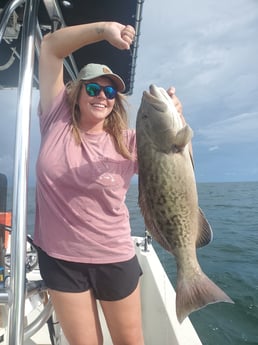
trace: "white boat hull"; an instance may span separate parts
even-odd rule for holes
[[[188,317],[180,324],[177,319],[175,311],[175,299],[176,295],[173,287],[170,282],[164,269],[152,245],[148,245],[148,252],[144,252],[141,247],[136,246],[137,257],[144,273],[141,280],[141,295],[142,307],[143,327],[145,343],[147,345],[155,345],[159,344],[166,345],[200,345],[202,344]],[[140,238],[135,238],[135,242],[138,243],[143,239]]]

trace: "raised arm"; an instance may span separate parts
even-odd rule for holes
[[[45,36],[42,41],[40,50],[39,71],[40,105],[43,112],[49,109],[54,99],[62,88],[64,83],[63,78],[63,59],[70,54],[86,45],[105,40],[115,47],[122,50],[129,49],[135,34],[133,27],[114,22],[99,22],[97,23],[93,23],[67,27],[63,28]]]

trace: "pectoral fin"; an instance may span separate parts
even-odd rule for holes
[[[213,234],[212,229],[205,216],[202,210],[199,207],[199,235],[196,242],[196,246],[197,248],[202,247],[209,244],[212,240],[213,238]]]
[[[184,148],[191,140],[193,136],[193,132],[189,125],[185,125],[184,127],[177,132],[175,139],[174,145],[178,147]]]

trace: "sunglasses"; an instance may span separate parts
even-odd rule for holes
[[[90,97],[94,97],[99,95],[102,90],[103,90],[106,97],[111,100],[115,98],[117,94],[117,90],[112,86],[108,85],[109,86],[102,86],[96,83],[88,83],[86,84],[85,85],[85,89],[87,93]]]

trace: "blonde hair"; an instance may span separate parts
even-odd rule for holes
[[[125,105],[126,105],[126,100],[125,96],[118,92],[115,99],[115,103],[112,111],[107,117],[104,122],[104,130],[111,135],[116,149],[123,157],[129,159],[133,159],[129,149],[125,144],[124,136],[123,135],[123,131],[128,128],[128,117]],[[72,118],[73,133],[75,141],[79,146],[82,142],[79,126],[80,115],[81,116],[79,107],[78,102],[82,86],[86,82],[81,80],[77,80],[71,81],[66,85],[67,94],[68,98],[68,102],[71,108]]]

